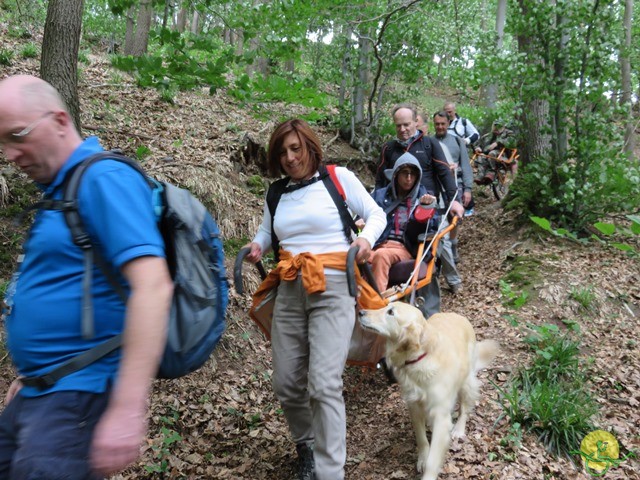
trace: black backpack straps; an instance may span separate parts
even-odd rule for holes
[[[286,186],[290,180],[288,176],[272,183],[267,192],[266,201],[270,214],[271,226],[271,242],[275,260],[279,262],[279,240],[276,235],[274,229],[274,220],[275,214],[278,204]]]
[[[47,374],[36,377],[24,377],[19,380],[24,386],[35,387],[41,390],[49,388],[62,378],[68,375],[84,368],[103,357],[111,353],[121,346],[122,340],[122,334],[118,334],[88,350],[66,361]]]
[[[119,161],[128,165],[136,170],[147,179],[146,175],[137,163],[131,159],[118,153],[103,151],[88,157],[75,167],[66,177],[62,186],[63,196],[61,205],[67,226],[70,230],[73,242],[82,250],[84,259],[83,295],[82,306],[82,338],[91,338],[95,335],[91,287],[93,280],[92,276],[94,262],[98,266],[120,298],[126,303],[127,295],[112,269],[103,258],[98,249],[95,249],[81,219],[78,208],[78,192],[81,180],[84,174],[89,167],[98,161],[108,159]]]
[[[329,193],[336,206],[343,225],[343,230],[348,243],[348,244],[352,244],[351,232],[358,233],[358,229],[353,218],[350,213],[345,199],[338,189],[336,182],[339,184],[336,174],[331,175],[329,170],[335,168],[335,166],[329,166],[329,169],[327,167],[321,167],[319,170],[321,179]]]
[[[319,171],[320,177],[336,206],[343,224],[343,230],[348,243],[351,244],[351,231],[357,234],[358,230],[354,220],[349,211],[345,199],[336,186],[337,178],[330,174],[329,170],[325,167],[320,167]],[[282,195],[290,179],[288,176],[272,183],[267,193],[266,201],[271,217],[271,242],[276,262],[279,261],[279,241],[275,233],[273,225],[276,209]],[[331,169],[336,166],[330,166]]]

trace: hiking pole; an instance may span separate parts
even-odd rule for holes
[[[433,243],[444,228],[443,226],[448,215],[452,207],[453,203],[458,198],[458,191],[452,200],[449,204],[447,209],[444,214],[436,231],[428,246],[424,249],[419,263],[418,261],[408,280],[401,286],[403,291],[409,286],[413,280],[414,276],[417,276],[420,268],[421,263],[423,262],[427,255],[431,250]],[[425,237],[423,240],[423,245],[425,244],[428,237],[426,234],[429,228],[425,232]],[[412,297],[414,297],[414,292],[412,292]]]

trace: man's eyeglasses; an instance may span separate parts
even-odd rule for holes
[[[408,176],[412,176],[414,177],[418,176],[418,172],[414,171],[416,170],[407,169],[406,170],[402,170],[398,171],[398,175]]]
[[[15,143],[20,143],[27,136],[41,123],[50,115],[56,113],[52,111],[48,111],[39,118],[27,126],[19,132],[13,132],[7,135],[6,139],[0,139],[0,145],[5,145]]]

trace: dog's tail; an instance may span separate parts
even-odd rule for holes
[[[485,340],[480,342],[476,346],[476,363],[475,367],[477,371],[487,367],[495,358],[500,351],[500,347],[499,343],[493,340]]]

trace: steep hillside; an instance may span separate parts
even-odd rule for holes
[[[480,338],[494,338],[502,344],[502,353],[492,367],[482,373],[482,396],[468,426],[466,440],[453,443],[441,479],[586,479],[590,477],[566,459],[558,460],[547,454],[533,435],[523,434],[520,448],[513,447],[514,432],[500,413],[497,389],[505,385],[512,371],[530,361],[531,353],[522,339],[534,327],[550,322],[563,330],[577,324],[584,363],[591,357],[587,380],[602,407],[596,425],[615,434],[624,452],[640,449],[638,406],[640,402],[640,352],[637,336],[640,307],[640,262],[596,243],[580,245],[557,239],[546,239],[516,227],[518,218],[506,213],[484,192],[477,191],[476,214],[463,220],[460,238],[464,291],[458,297],[443,292],[443,309],[464,314],[472,321]],[[88,64],[82,64],[80,88],[84,134],[97,134],[106,148],[120,148],[130,155],[138,155],[150,173],[188,187],[209,206],[219,222],[226,241],[228,273],[236,251],[256,230],[262,214],[262,193],[267,180],[262,177],[259,155],[246,158],[248,139],[262,146],[278,120],[304,113],[304,109],[288,105],[242,106],[222,92],[210,97],[205,91],[180,93],[173,105],[161,101],[155,91],[138,89],[128,77],[111,70],[105,58],[90,55]],[[170,478],[251,479],[281,479],[293,477],[295,459],[282,412],[271,390],[270,348],[247,316],[250,295],[239,296],[232,288],[227,331],[212,361],[198,372],[178,381],[156,381],[152,400],[149,439],[140,462],[116,479]],[[345,395],[348,412],[348,479],[353,480],[415,479],[415,444],[409,418],[396,385],[389,385],[381,373],[349,368],[345,374]],[[355,168],[368,184],[366,160],[335,137],[336,132],[318,127],[329,160]],[[508,293],[499,281],[517,269],[527,280],[528,301],[519,309],[508,305]],[[4,217],[2,221],[3,264],[1,278],[10,270],[6,256],[15,251],[17,230]],[[6,162],[1,172],[9,181],[9,206],[21,196],[27,182]],[[627,460],[607,474],[607,479],[640,479],[638,460]],[[38,73],[37,60],[22,60],[0,70],[0,77],[16,73]],[[14,377],[6,354],[2,357],[1,393]],[[258,284],[257,275],[247,267],[245,286],[252,292]],[[594,295],[586,308],[576,298],[575,292],[587,289]]]

